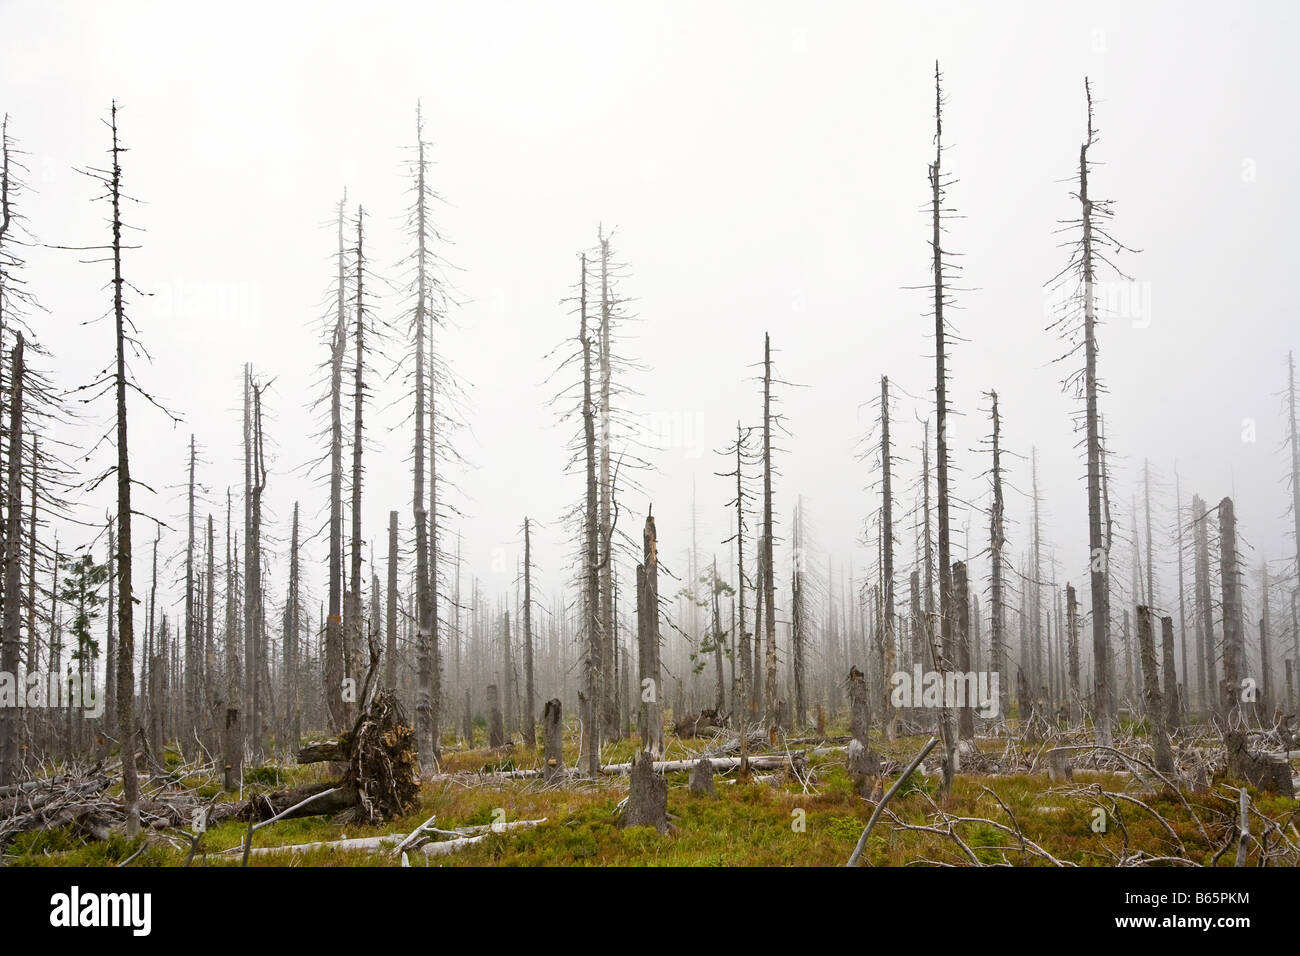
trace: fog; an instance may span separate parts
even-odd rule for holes
[[[1086,499],[1076,401],[1060,384],[1079,362],[1053,363],[1067,346],[1047,326],[1048,282],[1068,261],[1057,224],[1078,214],[1072,184],[1085,125],[1084,77],[1093,82],[1099,131],[1093,193],[1115,201],[1114,235],[1138,251],[1116,259],[1136,284],[1110,286],[1119,310],[1100,331],[1105,419],[1122,559],[1144,457],[1158,476],[1162,595],[1172,594],[1173,494],[1235,497],[1250,566],[1293,567],[1282,401],[1294,311],[1292,243],[1300,193],[1290,60],[1300,14],[1294,4],[854,4],[224,4],[218,9],[168,4],[0,3],[0,104],[31,168],[22,210],[41,243],[76,246],[107,242],[106,209],[76,167],[105,164],[109,100],[119,101],[129,222],[143,229],[126,261],[134,319],[153,360],[132,363],[138,382],[184,420],[177,425],[139,399],[131,403],[133,475],[157,491],[139,495],[137,509],[165,521],[160,554],[182,551],[186,447],[195,434],[220,551],[226,487],[241,493],[241,367],[247,361],[268,381],[267,549],[282,556],[295,500],[313,539],[304,576],[313,599],[323,597],[325,489],[302,470],[321,453],[314,412],[333,274],[333,211],[343,192],[366,208],[373,270],[399,285],[417,101],[432,145],[435,214],[455,296],[437,347],[467,387],[461,464],[449,467],[461,515],[444,521],[444,548],[459,534],[466,568],[492,596],[513,588],[525,515],[540,524],[533,546],[545,595],[557,594],[573,571],[560,514],[582,494],[581,476],[563,474],[574,423],[557,421],[554,350],[578,331],[566,303],[582,251],[606,228],[628,270],[620,290],[639,319],[618,348],[647,369],[628,377],[627,414],[660,443],[642,492],[622,492],[620,526],[634,534],[652,503],[665,562],[683,577],[695,499],[700,560],[727,554],[730,463],[714,454],[763,411],[754,368],[771,333],[786,420],[774,504],[784,524],[802,495],[814,568],[861,572],[874,562],[878,470],[857,455],[884,373],[899,389],[894,434],[899,509],[911,509],[923,418],[933,416],[933,330],[928,293],[927,165],[933,157],[933,64],[944,71],[952,227],[946,241],[963,268],[951,369],[953,491],[968,504],[953,516],[954,557],[979,554],[988,542],[984,391],[998,389],[1011,482],[1027,492],[1031,448],[1038,449],[1044,537],[1062,583],[1086,578]],[[54,380],[67,389],[90,382],[112,354],[107,265],[81,265],[70,251],[33,247],[24,278],[47,311],[32,318]],[[368,415],[364,525],[382,577],[388,510],[410,529],[410,403],[389,359],[376,357]],[[1008,551],[1017,563],[1028,541],[1025,497],[1009,491]],[[111,420],[107,401],[58,437],[88,447]],[[404,331],[406,296],[380,287],[374,314]],[[96,522],[113,504],[111,483],[79,498],[77,518]],[[65,520],[57,527],[64,550],[86,543],[94,532]],[[898,574],[911,569],[911,517],[900,519]],[[137,521],[137,574],[145,574],[151,524]],[[286,565],[272,558],[268,586],[279,604]],[[184,606],[173,561],[165,605]]]

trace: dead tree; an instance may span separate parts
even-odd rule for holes
[[[763,388],[763,534],[760,544],[763,551],[761,584],[766,612],[764,620],[765,636],[765,692],[767,711],[767,723],[771,729],[779,724],[779,707],[777,695],[777,661],[775,617],[774,613],[775,595],[773,549],[772,452],[771,386],[772,382],[770,336],[765,332]]]
[[[389,511],[389,532],[387,570],[385,672],[385,687],[392,692],[397,690],[397,624],[398,544],[398,511]],[[419,736],[417,732],[417,752]]]
[[[518,717],[515,706],[516,694],[516,685],[510,628],[510,615],[508,609],[503,616],[502,649],[502,680],[501,685],[504,698],[504,719],[507,733],[512,733],[518,729]]]
[[[415,585],[416,619],[416,736],[421,766],[433,767],[439,747],[435,731],[435,698],[436,666],[435,576],[432,568],[434,543],[429,539],[435,519],[432,506],[426,511],[425,482],[426,449],[436,453],[432,434],[426,441],[425,426],[428,421],[432,432],[433,367],[428,368],[428,391],[426,395],[426,335],[431,342],[440,288],[434,270],[430,240],[434,238],[429,208],[433,194],[427,180],[428,164],[421,109],[417,104],[417,132],[416,157],[411,165],[415,195],[408,222],[415,238],[414,283],[415,305],[410,327],[414,365],[413,521],[415,528],[416,571]],[[436,492],[430,480],[429,501],[436,502]],[[430,461],[431,480],[434,464]]]
[[[953,563],[952,571],[953,585],[954,642],[956,653],[956,666],[961,673],[958,677],[959,684],[971,673],[970,646],[970,610],[966,563],[959,561]],[[959,733],[961,740],[973,742],[975,737],[974,712],[971,699],[972,690],[967,682],[967,689],[958,712]]]
[[[1248,781],[1254,786],[1290,797],[1294,792],[1288,761],[1275,759],[1264,753],[1253,753],[1249,750],[1246,730],[1247,716],[1242,704],[1245,693],[1246,663],[1240,565],[1237,551],[1236,525],[1232,498],[1226,497],[1219,503],[1220,559],[1224,629],[1224,678],[1221,688],[1223,714],[1221,732],[1227,751],[1227,769],[1231,776]]]
[[[189,450],[187,504],[187,539],[185,559],[185,645],[184,680],[185,724],[181,738],[183,750],[188,755],[193,755],[200,723],[200,698],[201,676],[199,672],[201,659],[198,649],[199,637],[197,633],[195,590],[195,485],[196,451],[194,435],[190,435]]]
[[[599,773],[601,732],[600,696],[604,666],[599,594],[598,499],[595,410],[592,393],[592,342],[588,330],[587,293],[587,261],[584,253],[581,257],[580,295],[580,340],[583,374],[582,411],[586,480],[586,492],[583,522],[585,541],[584,567],[585,581],[585,623],[587,643],[585,690],[587,734],[587,774],[594,778]]]
[[[1077,594],[1075,590],[1068,582],[1066,586],[1067,602],[1067,629],[1069,672],[1069,718],[1072,724],[1080,719],[1082,706],[1082,695],[1080,681],[1080,662]]]
[[[1204,667],[1201,673],[1202,695],[1207,710],[1214,714],[1222,714],[1222,700],[1217,677],[1215,642],[1212,612],[1212,598],[1210,577],[1209,536],[1207,525],[1209,513],[1206,503],[1197,495],[1192,498],[1194,562],[1194,590],[1197,631]]]
[[[348,314],[346,302],[346,254],[344,232],[345,193],[339,203],[337,217],[337,277],[335,321],[331,337],[329,420],[329,559],[328,614],[326,621],[323,675],[324,693],[333,732],[342,732],[348,725],[348,713],[343,694],[345,673],[342,605],[343,585],[342,553],[343,547],[343,508],[342,499],[343,461],[343,426],[342,422],[343,368],[348,335]]]
[[[525,517],[524,528],[524,594],[523,609],[524,631],[523,637],[525,682],[523,732],[525,744],[530,748],[536,748],[536,722],[534,676],[534,654],[531,611],[532,600],[531,579],[531,545],[530,520]]]
[[[364,208],[358,205],[356,224],[353,339],[354,349],[353,380],[353,432],[351,446],[352,465],[350,489],[351,493],[351,537],[349,549],[350,567],[347,599],[344,606],[343,649],[345,676],[355,682],[359,676],[361,639],[363,628],[361,609],[362,521],[362,494],[365,381],[366,355],[365,334],[367,330],[368,308],[365,297]],[[347,707],[348,716],[352,717],[352,707]]]
[[[1166,709],[1165,722],[1166,729],[1171,732],[1178,730],[1180,725],[1179,687],[1176,674],[1173,623],[1172,616],[1163,616],[1161,620],[1162,630],[1162,667],[1164,687],[1164,701]]]
[[[992,445],[993,462],[991,475],[993,496],[990,514],[990,574],[991,615],[990,632],[992,666],[993,672],[999,674],[999,713],[1004,719],[1009,711],[1009,683],[1007,679],[1007,660],[1005,640],[1005,608],[1003,570],[1005,542],[1000,433],[1001,425],[996,391],[991,391]]]
[[[643,749],[648,751],[655,757],[663,756],[664,748],[663,710],[661,692],[658,610],[658,546],[655,523],[652,515],[647,515],[643,531],[643,561],[637,567],[639,674],[641,704],[639,713],[638,728]]]
[[[1163,704],[1152,628],[1151,612],[1149,607],[1142,605],[1137,607],[1137,628],[1144,682],[1145,715],[1148,722],[1155,755],[1155,766],[1158,771],[1168,774],[1174,771],[1172,754],[1165,722],[1165,712]]]
[[[888,682],[896,643],[895,624],[894,537],[892,483],[892,458],[890,438],[889,376],[881,376],[880,459],[882,473],[881,488],[881,565],[883,613],[883,639],[888,660],[883,665],[881,678],[882,706],[888,705]],[[881,716],[888,738],[893,739],[896,722],[885,710]]]
[[[865,675],[855,666],[851,666],[848,677],[851,735],[847,757],[847,768],[856,791],[863,796],[869,796],[873,780],[879,777],[882,769],[879,757],[871,749],[869,735],[871,722],[870,697],[866,684]]]
[[[806,615],[802,564],[804,560],[803,541],[802,500],[800,496],[796,511],[795,530],[794,568],[792,578],[791,654],[792,658],[795,707],[795,719],[798,727],[802,728],[808,725],[805,697],[805,646],[806,642],[805,627]],[[719,658],[718,668],[721,672],[721,663]]]
[[[1081,235],[1072,245],[1071,259],[1056,279],[1075,283],[1052,326],[1062,326],[1072,345],[1062,358],[1075,354],[1077,347],[1075,340],[1081,312],[1085,364],[1081,375],[1075,371],[1065,381],[1085,402],[1088,512],[1093,643],[1094,707],[1093,718],[1097,742],[1105,747],[1113,744],[1112,726],[1113,691],[1108,643],[1109,601],[1107,590],[1108,537],[1103,526],[1102,487],[1102,442],[1100,433],[1097,325],[1099,321],[1096,298],[1097,262],[1110,263],[1101,245],[1123,248],[1109,233],[1107,224],[1113,213],[1110,202],[1093,198],[1089,191],[1089,176],[1093,165],[1088,153],[1096,141],[1090,83],[1085,79],[1087,107],[1087,133],[1079,151],[1077,199],[1080,205],[1080,218],[1064,223],[1066,229],[1077,227]]]
[[[290,544],[290,560],[288,590],[285,611],[284,685],[283,689],[287,736],[295,747],[301,738],[301,708],[299,672],[301,666],[300,639],[301,608],[300,603],[299,532],[299,505],[295,500],[293,509]]]
[[[558,698],[553,698],[545,704],[543,715],[544,757],[545,762],[544,779],[549,783],[564,774],[564,768],[562,746],[563,736],[562,713],[562,704]]]
[[[0,672],[11,680],[17,680],[21,650],[21,602],[18,598],[21,585],[21,516],[23,424],[24,338],[19,331],[10,358],[9,422],[8,427],[9,450],[5,488],[6,495],[4,565],[3,571],[4,585],[3,632],[0,638]],[[19,773],[19,738],[21,731],[21,713],[16,706],[2,706],[0,710],[0,786],[16,783]]]

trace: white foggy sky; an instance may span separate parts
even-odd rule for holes
[[[201,475],[215,502],[240,484],[240,367],[247,359],[276,384],[267,401],[273,458],[266,500],[270,534],[286,541],[293,500],[301,499],[307,526],[322,519],[325,493],[296,470],[311,457],[320,306],[332,280],[332,211],[343,187],[367,208],[373,268],[397,281],[416,99],[422,100],[442,206],[434,211],[461,300],[440,348],[470,387],[463,487],[465,563],[492,595],[511,585],[525,513],[543,524],[534,547],[547,597],[561,584],[560,512],[580,493],[580,480],[560,476],[571,426],[556,423],[546,354],[576,330],[561,302],[600,223],[612,229],[640,321],[622,352],[647,365],[632,411],[683,427],[645,478],[667,559],[678,564],[689,540],[691,480],[698,491],[701,551],[726,556],[728,467],[711,453],[762,412],[752,368],[770,331],[783,377],[808,387],[781,392],[790,427],[775,504],[784,521],[801,493],[818,553],[862,569],[875,549],[858,543],[875,476],[853,453],[883,373],[918,400],[901,398],[895,430],[900,508],[910,507],[922,415],[932,414],[932,352],[927,283],[926,167],[932,155],[933,60],[944,70],[950,201],[960,214],[947,241],[966,271],[952,372],[954,492],[984,505],[982,391],[1000,391],[1006,447],[1040,454],[1045,529],[1066,577],[1079,583],[1086,565],[1085,494],[1055,335],[1044,331],[1044,285],[1067,261],[1052,230],[1078,208],[1069,195],[1084,127],[1083,76],[1093,78],[1100,136],[1093,193],[1116,201],[1115,235],[1143,252],[1120,259],[1143,289],[1150,325],[1118,319],[1102,328],[1100,366],[1121,534],[1143,456],[1150,457],[1172,499],[1175,460],[1186,497],[1235,494],[1246,542],[1280,567],[1290,550],[1280,399],[1295,301],[1288,287],[1297,204],[1297,134],[1289,68],[1300,16],[1294,4],[685,4],[224,4],[220,9],[170,4],[0,2],[0,105],[32,168],[24,212],[42,242],[85,246],[108,238],[93,184],[70,167],[103,164],[109,98],[120,101],[126,189],[146,203],[127,215],[147,231],[125,274],[152,297],[132,309],[154,364],[134,363],[140,382],[186,419],[176,428],[138,401],[132,407],[133,474],[163,492],[138,504],[177,528],[163,551],[181,549],[185,448],[192,430],[206,451]],[[37,321],[62,385],[86,383],[110,354],[111,326],[80,324],[105,312],[107,267],[79,265],[74,253],[32,249],[26,279],[49,313]],[[375,376],[363,525],[381,560],[390,508],[410,527],[407,403]],[[621,526],[636,533],[648,501],[627,494]],[[376,314],[405,328],[401,294],[376,301]],[[985,547],[987,520],[971,515],[971,553]],[[322,546],[307,574],[314,595],[323,592]],[[900,581],[910,564],[911,528],[901,527]],[[965,516],[954,517],[954,557],[963,554]],[[1015,556],[1029,532],[1025,521],[1008,529]],[[284,567],[273,560],[272,595],[280,602]],[[1241,441],[1244,418],[1257,422],[1257,441]],[[75,437],[91,441],[108,408]],[[86,513],[110,507],[106,485]],[[1010,478],[1028,489],[1027,460]]]

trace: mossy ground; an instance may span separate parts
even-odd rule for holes
[[[841,752],[813,757],[813,784],[806,789],[798,780],[736,784],[733,773],[717,774],[717,798],[689,794],[686,773],[669,774],[669,811],[674,830],[664,836],[649,828],[618,828],[614,808],[626,794],[626,777],[544,790],[538,780],[464,782],[442,780],[423,784],[417,809],[380,827],[341,825],[321,816],[284,820],[258,831],[253,846],[268,847],[409,832],[433,814],[440,829],[494,822],[546,818],[541,826],[495,834],[457,854],[431,858],[429,865],[480,866],[836,866],[848,860],[873,806],[853,792]],[[978,817],[1012,826],[1008,809],[1025,837],[1062,861],[1085,866],[1110,865],[1123,847],[1156,856],[1175,855],[1179,847],[1163,824],[1141,807],[1121,802],[1118,819],[1108,814],[1105,832],[1095,832],[1094,804],[1071,792],[1091,786],[1121,793],[1132,781],[1123,775],[1076,770],[1074,783],[1059,788],[1044,774],[958,775],[944,810],[957,817]],[[1204,826],[1204,835],[1175,794],[1133,794],[1167,821],[1191,859],[1207,864],[1232,837],[1230,806],[1214,793],[1186,795]],[[10,865],[114,866],[141,847],[116,833],[106,842],[87,841],[65,829],[19,836],[6,851]],[[969,863],[964,851],[945,835],[899,830],[882,820],[872,832],[864,861],[877,866]],[[957,832],[982,862],[1048,866],[1047,861],[1021,851],[1017,836],[983,822],[958,824]],[[400,865],[390,853],[317,849],[252,856],[249,866],[351,866]],[[449,772],[538,767],[541,753],[518,745],[509,749],[447,750],[442,770]],[[246,824],[228,820],[205,833],[193,865],[238,866],[241,855],[221,852],[241,846]],[[904,821],[922,826],[932,822],[937,778],[918,775],[888,805]],[[259,790],[326,779],[325,767],[255,767],[244,778]],[[131,866],[182,866],[188,852],[188,835],[173,831],[174,845],[155,837]],[[1294,830],[1300,811],[1296,801],[1257,795],[1257,809]],[[876,742],[881,752],[904,764],[925,742],[916,737]],[[627,761],[638,745],[635,738],[605,747],[603,762]],[[669,739],[667,760],[693,757],[704,743]],[[577,739],[566,742],[566,763],[578,763]],[[423,853],[408,853],[411,866],[427,865]],[[210,796],[216,784],[203,781],[199,792]],[[1229,866],[1234,853],[1228,852],[1217,862]],[[1004,744],[990,741],[988,747],[1000,752]]]

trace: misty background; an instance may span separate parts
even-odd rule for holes
[[[270,475],[263,506],[269,594],[281,599],[292,503],[303,506],[306,606],[324,596],[326,488],[303,469],[323,452],[315,413],[335,255],[334,210],[343,192],[366,208],[371,269],[401,285],[417,100],[432,144],[434,213],[455,298],[437,347],[468,389],[453,500],[464,516],[443,518],[443,549],[462,536],[465,579],[477,574],[488,596],[513,591],[525,515],[533,518],[540,594],[555,596],[574,573],[559,515],[582,495],[581,476],[563,474],[572,429],[547,402],[574,374],[553,378],[556,348],[578,331],[565,299],[602,224],[629,270],[619,289],[638,318],[618,350],[647,369],[628,379],[627,412],[658,445],[642,493],[621,489],[620,527],[635,536],[652,502],[665,563],[683,578],[695,499],[700,562],[727,556],[731,463],[713,453],[762,416],[755,366],[770,332],[780,377],[804,387],[778,389],[790,436],[781,440],[774,505],[784,529],[801,495],[814,573],[874,565],[878,468],[857,456],[885,373],[897,389],[895,490],[902,512],[913,505],[923,418],[933,416],[933,327],[929,283],[927,164],[933,159],[933,62],[945,73],[948,197],[957,214],[946,242],[964,268],[950,366],[952,492],[969,504],[952,515],[954,560],[988,544],[984,391],[999,390],[1010,483],[1027,493],[1031,447],[1038,448],[1045,556],[1086,595],[1086,499],[1077,403],[1059,384],[1083,359],[1052,364],[1067,347],[1048,325],[1049,281],[1068,261],[1054,230],[1079,209],[1071,194],[1085,127],[1084,76],[1093,80],[1099,132],[1093,194],[1116,201],[1113,234],[1141,252],[1118,257],[1136,285],[1111,288],[1122,301],[1098,336],[1118,557],[1126,558],[1144,457],[1157,477],[1157,571],[1172,597],[1175,468],[1185,498],[1235,496],[1251,592],[1262,559],[1278,574],[1293,568],[1282,399],[1292,327],[1298,136],[1289,75],[1300,12],[1293,4],[944,4],[598,3],[263,4],[47,4],[0,2],[0,103],[31,172],[22,210],[41,243],[84,246],[108,241],[107,209],[74,168],[107,163],[109,100],[119,102],[128,221],[144,230],[125,262],[134,320],[153,360],[132,363],[138,382],[185,420],[179,425],[132,398],[132,476],[153,487],[134,506],[163,520],[164,606],[183,614],[184,489],[189,435],[195,434],[220,553],[226,489],[241,494],[242,363],[275,384],[264,399]],[[108,265],[79,265],[77,253],[33,247],[24,278],[47,312],[33,317],[54,381],[69,389],[91,381],[112,355]],[[400,339],[373,363],[362,524],[383,580],[389,510],[410,533],[411,402],[394,370]],[[1026,498],[1008,488],[1008,554],[1016,565],[1029,540]],[[87,448],[109,426],[108,400],[57,437]],[[375,316],[405,332],[407,296],[375,285]],[[79,501],[78,518],[99,522],[114,501],[111,481]],[[899,581],[911,570],[911,515],[899,519]],[[147,575],[152,525],[137,520],[136,575]],[[64,521],[56,528],[65,551],[90,541],[94,531]],[[777,580],[789,579],[789,546],[777,546]],[[982,591],[988,561],[975,557],[971,566]]]

